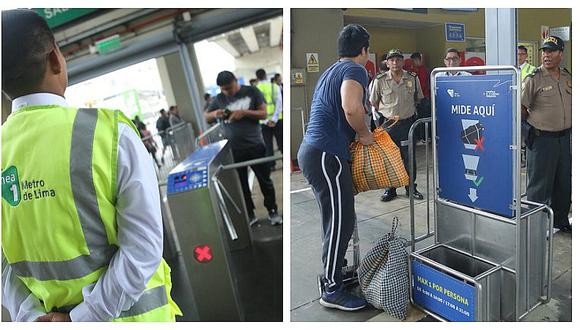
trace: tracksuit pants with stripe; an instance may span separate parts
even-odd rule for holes
[[[342,269],[347,248],[353,232],[355,218],[352,176],[349,162],[336,156],[322,151],[306,143],[302,143],[298,153],[298,162],[303,174],[312,187],[321,212],[323,236],[323,251],[322,258],[324,269],[325,288],[326,292],[334,292],[342,283]]]

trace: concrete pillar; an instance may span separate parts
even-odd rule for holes
[[[306,69],[306,53],[318,53],[320,68],[318,73],[305,73],[305,86],[291,86],[291,159],[296,159],[297,152],[303,136],[302,131],[301,114],[303,109],[306,123],[309,116],[310,106],[315,86],[321,74],[333,63],[338,59],[337,52],[337,40],[338,34],[344,25],[344,15],[342,9],[293,9],[291,17],[291,68]]]
[[[193,71],[193,77],[197,82],[198,90],[196,94],[189,90],[179,53],[173,53],[157,59],[157,63],[160,77],[167,101],[169,106],[173,105],[177,105],[181,116],[184,120],[191,123],[197,137],[200,133],[199,127],[203,127],[203,123],[198,123],[197,116],[194,111],[204,112],[202,106],[204,104],[202,99],[194,101],[191,95],[199,94],[202,98],[204,92],[202,80],[194,50],[191,44],[187,46]]]

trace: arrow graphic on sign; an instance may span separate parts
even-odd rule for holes
[[[470,200],[473,202],[478,199],[477,192],[477,190],[473,188],[470,188],[470,192],[468,196],[469,196]]]

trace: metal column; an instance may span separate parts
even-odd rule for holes
[[[512,8],[485,8],[485,37],[486,59],[486,65],[517,65],[516,56],[517,39],[516,20],[516,9]]]
[[[207,130],[207,125],[204,117],[201,112],[203,107],[202,108],[201,100],[202,98],[199,92],[196,76],[195,78],[187,43],[179,43],[179,52],[180,58],[187,84],[193,107],[193,111],[196,119],[197,132],[201,132]]]

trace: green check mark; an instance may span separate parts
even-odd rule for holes
[[[484,178],[485,177],[479,177],[479,179],[475,180],[474,179],[474,183],[478,188],[482,182],[483,182]]]

